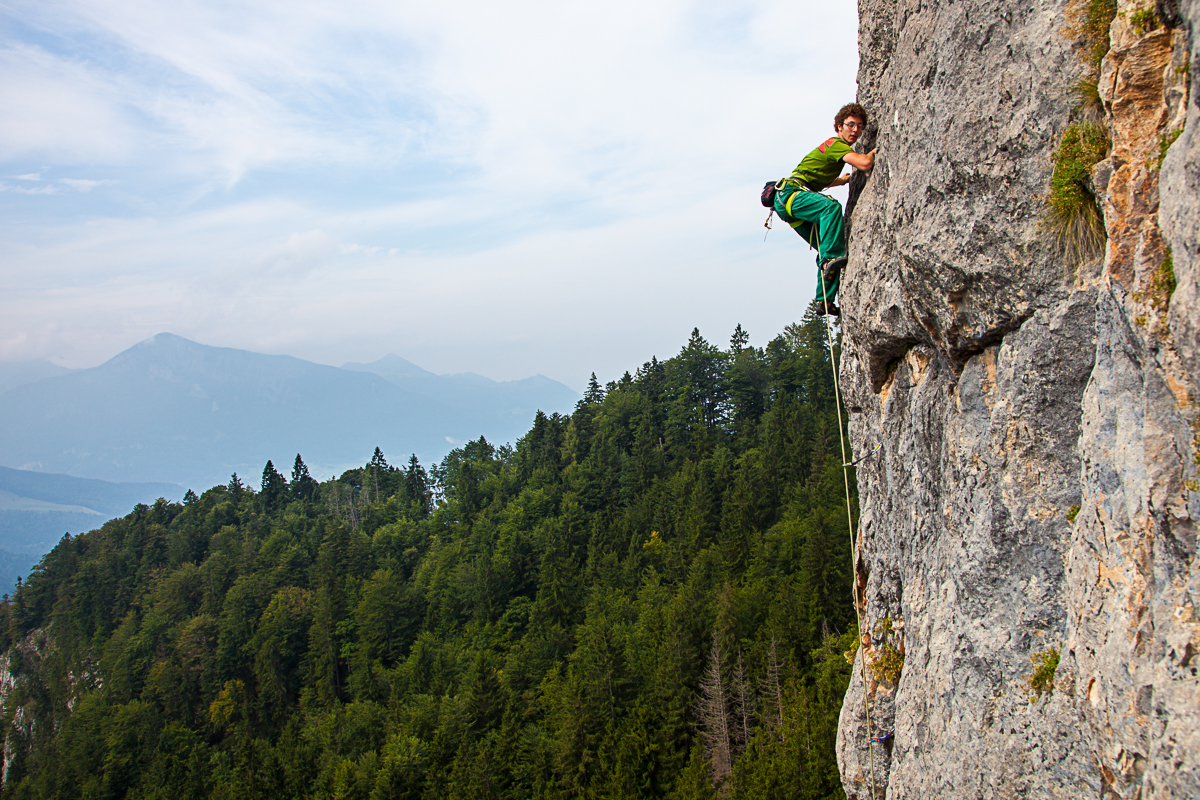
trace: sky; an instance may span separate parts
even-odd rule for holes
[[[256,0],[0,0],[0,361],[47,359],[67,367],[90,367],[163,330],[206,344],[295,356],[327,364],[372,361],[392,351],[436,373],[475,372],[504,381],[541,373],[581,390],[593,370],[602,382],[679,351],[693,328],[724,348],[737,323],[761,346],[802,315],[813,295],[815,254],[781,222],[765,239],[758,194],[764,182],[784,175],[832,131],[832,114],[856,95],[856,4],[790,0],[608,0],[603,3]]]

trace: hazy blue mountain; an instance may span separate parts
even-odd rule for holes
[[[18,577],[27,578],[33,568],[41,559],[41,554],[23,553],[12,553],[0,550],[0,593],[11,593]]]
[[[66,510],[72,507],[62,507],[58,509],[22,510],[12,508],[17,504],[0,494],[0,551],[18,555],[38,557],[52,549],[65,533],[78,534],[101,527],[106,521],[118,515],[108,515],[89,510]],[[132,506],[123,513],[133,510]]]
[[[439,376],[395,354],[389,354],[373,362],[367,363],[350,362],[343,365],[342,369],[371,372],[394,382],[409,379],[437,379]]]
[[[0,362],[0,394],[19,386],[35,382],[45,378],[66,374],[73,371],[45,360],[33,360],[16,362]]]
[[[0,492],[49,504],[86,509],[109,518],[126,514],[138,503],[152,503],[160,497],[175,501],[181,500],[185,490],[181,485],[166,483],[115,483],[103,480],[80,478],[67,475],[19,470],[0,466]],[[5,507],[0,501],[0,510]]]
[[[395,462],[415,452],[425,463],[441,458],[456,442],[484,435],[497,442],[510,441],[528,429],[536,409],[567,411],[577,396],[565,387],[542,377],[502,384],[477,376],[435,376],[400,359],[384,359],[394,367],[392,380],[370,372],[315,364],[301,359],[206,346],[169,334],[160,334],[121,353],[100,366],[43,379],[0,394],[0,463],[51,472],[121,481],[164,481],[201,489],[225,481],[234,470],[255,486],[268,458],[286,475],[298,451],[318,477],[367,461],[377,445]],[[485,398],[489,389],[505,403],[488,408]],[[536,396],[537,387],[546,389],[543,401]],[[449,387],[460,386],[461,401]],[[400,379],[426,383],[401,384]]]
[[[18,575],[27,576],[31,567],[67,533],[76,534],[97,528],[110,518],[127,515],[136,503],[152,503],[160,496],[174,501],[183,498],[183,486],[163,483],[118,483],[0,467],[0,591],[9,591]]]
[[[376,361],[364,364],[355,362],[344,364],[343,369],[375,374],[404,389],[436,399],[446,407],[467,418],[491,421],[508,434],[497,438],[501,442],[508,441],[525,433],[536,410],[569,412],[580,396],[565,385],[539,374],[522,380],[498,382],[474,373],[436,375],[392,353]]]

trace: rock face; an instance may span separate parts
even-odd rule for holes
[[[842,378],[861,495],[857,565],[864,625],[904,619],[907,655],[898,684],[874,688],[867,726],[860,655],[842,713],[838,744],[843,783],[849,798],[1200,797],[1200,572],[1196,564],[1200,447],[1200,92],[1189,99],[1189,76],[1198,74],[1200,0],[1162,1],[1155,17],[1122,0],[1098,83],[1113,152],[1092,172],[1109,237],[1105,256],[1076,266],[1060,255],[1041,223],[1053,152],[1070,120],[1073,84],[1088,73],[1064,2],[874,0],[860,5],[860,100],[873,115],[865,142],[879,148],[876,170],[853,197],[850,261],[843,290],[844,348]],[[1049,691],[1032,696],[1028,679],[1058,651]],[[1162,267],[1169,254],[1178,286],[1172,297]]]

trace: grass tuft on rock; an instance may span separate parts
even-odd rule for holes
[[[904,662],[904,655],[896,645],[897,632],[890,617],[886,617],[875,624],[875,632],[882,640],[868,666],[874,678],[890,685],[896,685],[903,670]]]
[[[1107,155],[1110,144],[1108,131],[1098,123],[1079,122],[1068,126],[1053,157],[1053,170],[1045,220],[1045,225],[1062,255],[1074,265],[1101,254],[1106,238],[1103,217],[1092,189],[1091,169]]]
[[[1110,49],[1110,33],[1111,25],[1118,12],[1117,0],[1074,0],[1069,7],[1067,13],[1070,34],[1083,40],[1085,45],[1084,60],[1097,71],[1103,58]]]
[[[1173,268],[1173,255],[1169,247],[1162,263],[1150,278],[1147,288],[1146,296],[1149,303],[1160,315],[1166,314],[1169,308],[1171,298],[1177,286],[1176,279]]]
[[[1132,13],[1129,18],[1136,35],[1140,37],[1159,28],[1160,26],[1160,21],[1153,8],[1145,8]]]
[[[1077,117],[1090,122],[1100,122],[1104,116],[1104,110],[1103,103],[1100,97],[1098,81],[1086,78],[1079,81],[1071,87],[1070,94],[1076,102],[1072,110]]]
[[[1182,127],[1171,132],[1160,135],[1159,140],[1160,147],[1155,169],[1161,169],[1162,164],[1170,148],[1183,132]]]
[[[1034,652],[1031,656],[1034,671],[1025,679],[1029,692],[1030,702],[1036,702],[1044,694],[1051,694],[1053,690],[1054,679],[1060,659],[1060,648],[1050,648],[1046,650]]]

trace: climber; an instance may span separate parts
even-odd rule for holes
[[[821,193],[824,189],[845,184],[850,180],[850,172],[842,176],[843,163],[866,172],[874,167],[875,150],[863,155],[852,149],[864,130],[868,117],[866,110],[858,102],[844,105],[835,115],[834,126],[837,135],[825,141],[807,155],[791,174],[778,185],[774,200],[774,211],[818,251],[817,309],[819,314],[841,315],[836,303],[840,272],[847,262],[842,207],[836,199]]]

